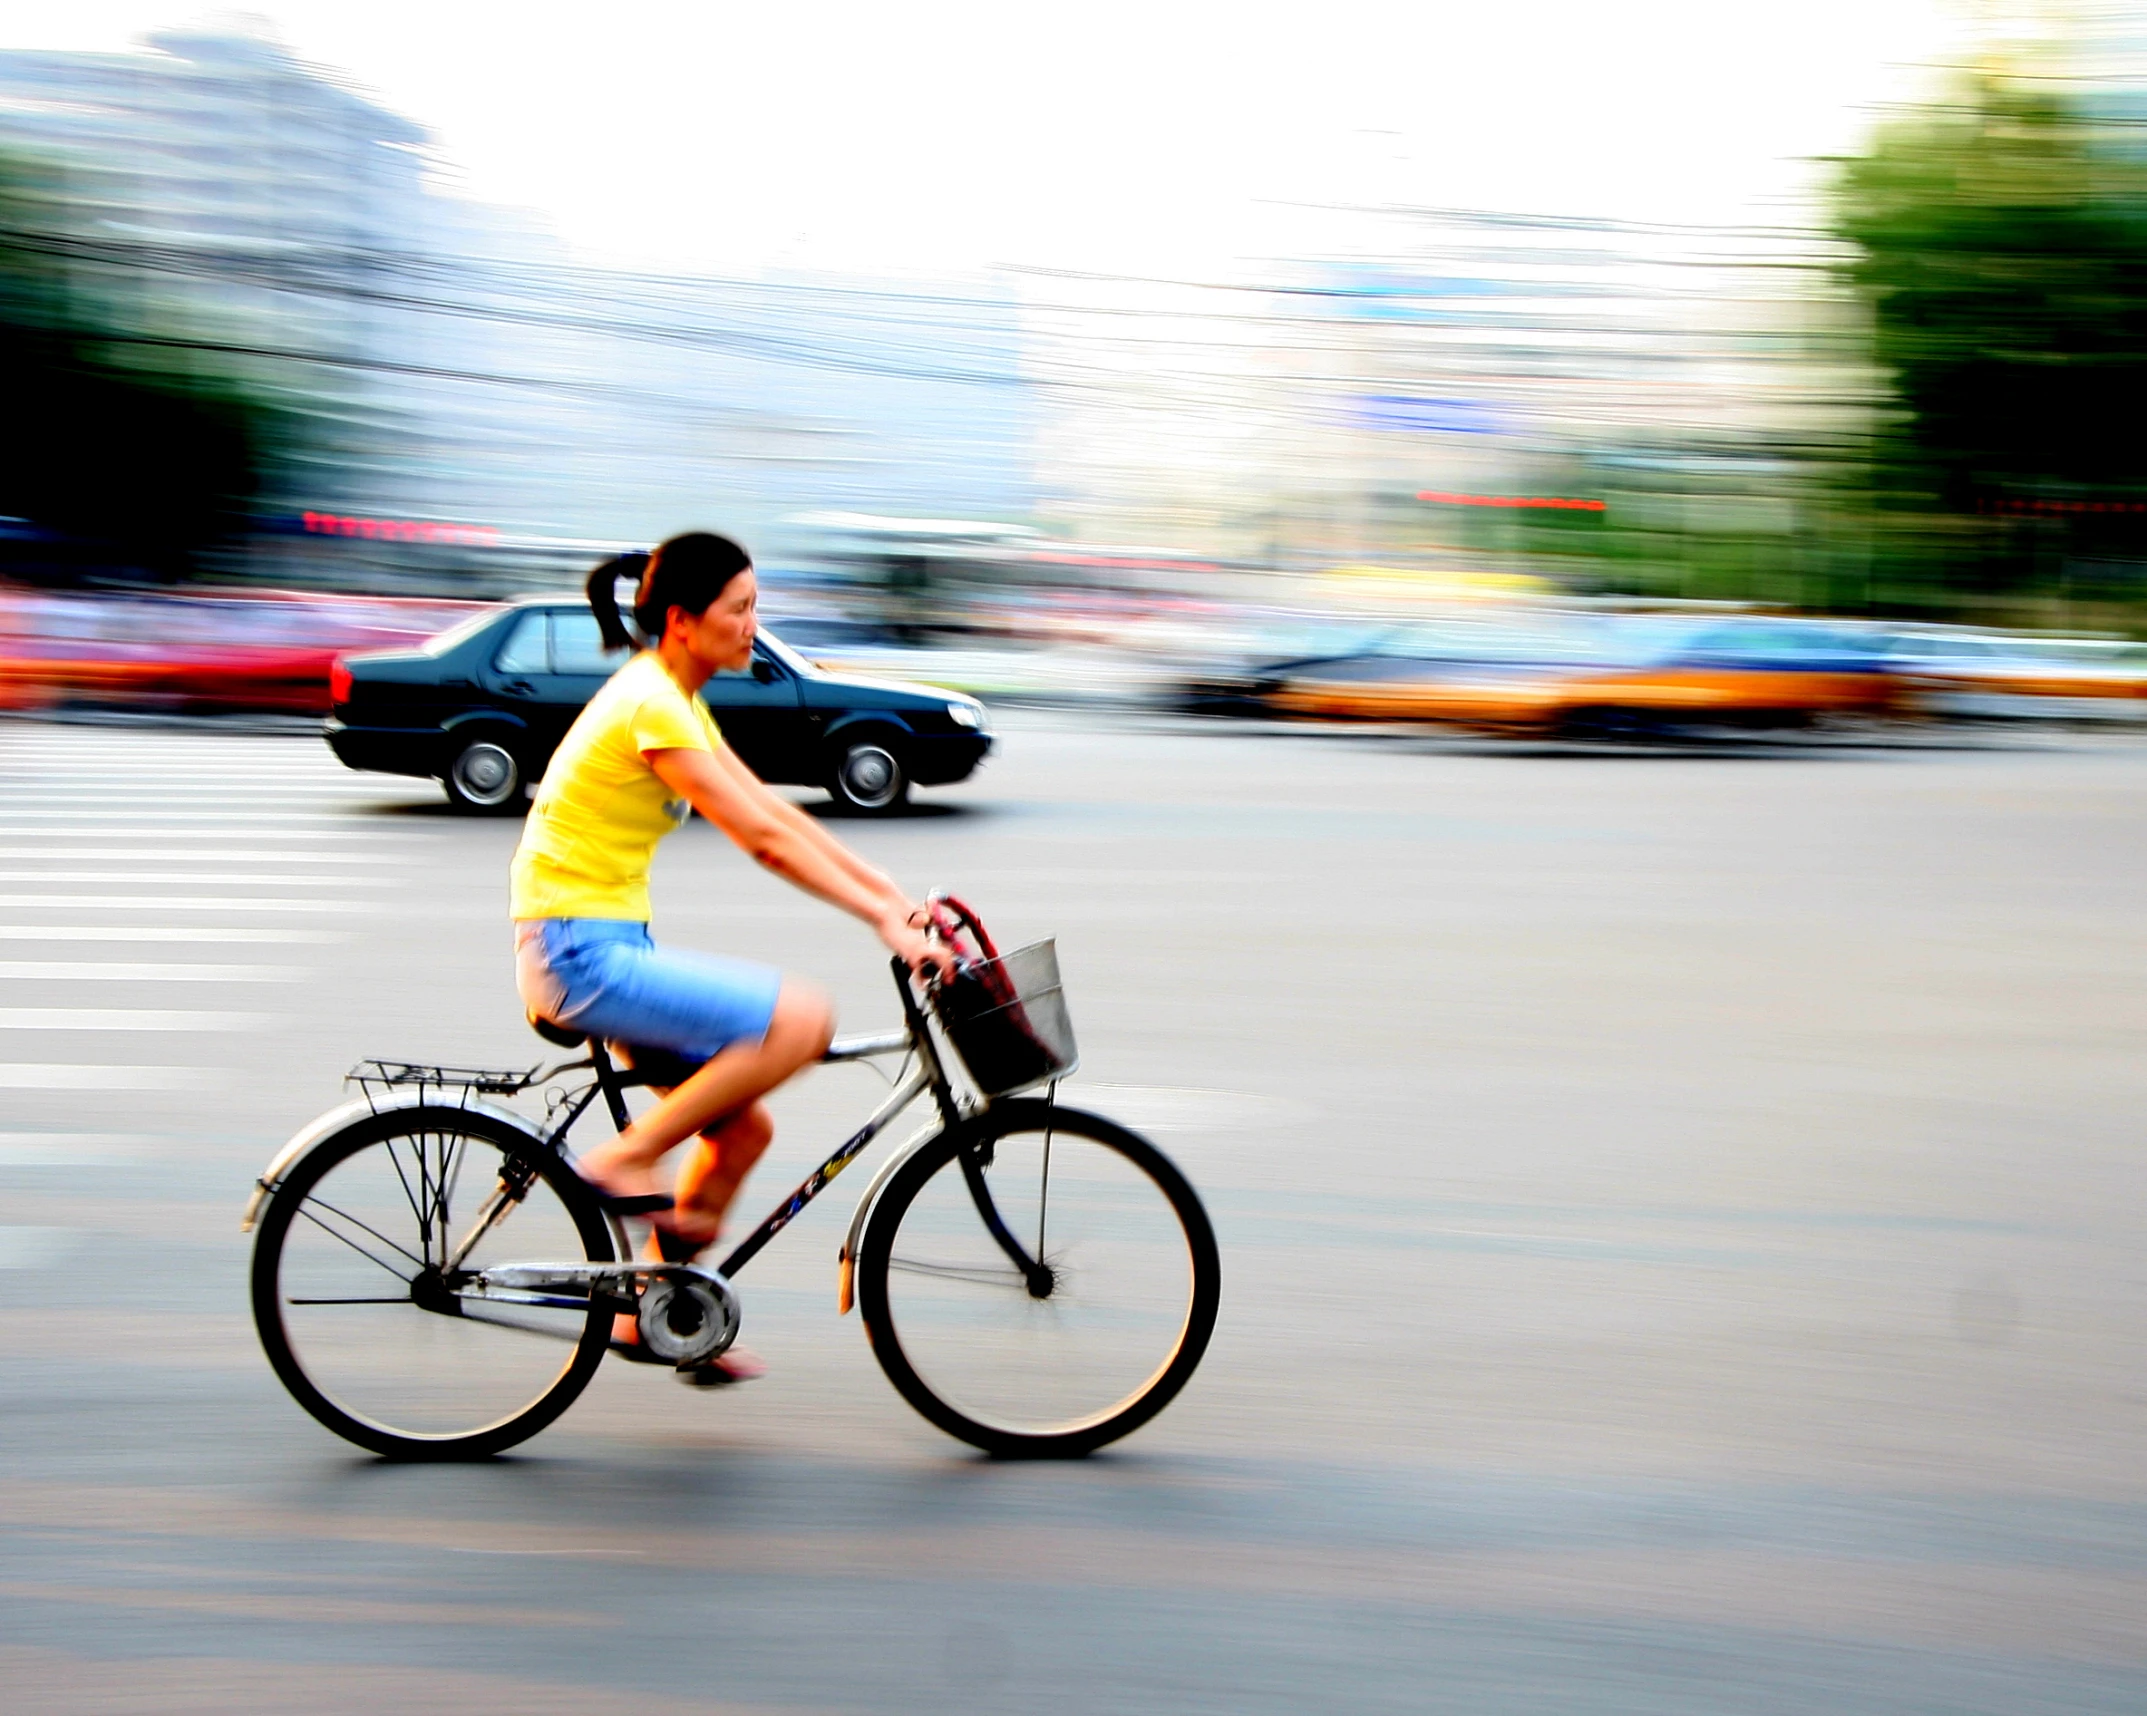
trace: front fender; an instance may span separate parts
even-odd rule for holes
[[[442,1087],[435,1085],[390,1093],[378,1098],[359,1097],[332,1108],[308,1123],[281,1148],[255,1182],[242,1215],[240,1232],[251,1233],[263,1200],[277,1190],[295,1165],[315,1148],[356,1122],[379,1113],[430,1106],[449,1106],[438,1101]],[[510,1109],[467,1093],[452,1106],[463,1112],[480,1112],[525,1134],[534,1144],[543,1145],[543,1136],[526,1117]]]
[[[826,736],[830,740],[859,729],[885,728],[906,737],[915,737],[915,729],[902,712],[891,710],[860,710],[847,713],[828,725]]]
[[[944,1130],[943,1124],[936,1118],[923,1126],[888,1157],[869,1182],[856,1207],[838,1256],[838,1316],[845,1315],[852,1308],[854,1262],[865,1224],[880,1192],[895,1171]]]

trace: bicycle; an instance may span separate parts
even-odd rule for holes
[[[299,1404],[328,1428],[363,1448],[394,1458],[486,1457],[518,1444],[556,1420],[588,1384],[611,1347],[614,1316],[634,1315],[644,1352],[685,1372],[728,1349],[741,1323],[736,1275],[921,1095],[936,1110],[867,1184],[838,1252],[837,1315],[857,1306],[875,1356],[899,1395],[942,1431],[997,1456],[1083,1456],[1147,1423],[1181,1391],[1204,1355],[1220,1303],[1220,1255],[1193,1186],[1154,1144],[1104,1117],[1057,1103],[1057,1084],[1078,1062],[1050,940],[1001,956],[967,907],[933,895],[938,932],[975,943],[952,984],[914,985],[901,959],[891,963],[905,1023],[898,1031],[835,1040],[826,1063],[905,1056],[879,1109],[714,1267],[637,1259],[626,1228],[571,1166],[567,1131],[600,1098],[617,1128],[629,1124],[626,1090],[684,1077],[685,1062],[622,1044],[626,1067],[600,1041],[532,1016],[541,1036],[584,1057],[507,1073],[368,1059],[347,1075],[361,1094],[302,1128],[259,1176],[241,1224],[254,1234],[251,1307],[271,1367]],[[542,1123],[495,1099],[546,1091]]]

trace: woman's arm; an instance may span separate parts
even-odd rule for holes
[[[820,822],[780,795],[773,794],[734,754],[726,751],[719,758],[718,767],[740,776],[757,788],[774,810],[802,835],[864,885],[885,890],[907,908],[908,902],[893,879],[836,839]]]
[[[797,886],[871,925],[886,945],[920,974],[928,963],[951,977],[952,956],[942,943],[931,942],[911,920],[922,915],[886,874],[863,860],[759,780],[731,752],[676,748],[645,752],[652,769],[670,790],[682,797],[757,862]]]

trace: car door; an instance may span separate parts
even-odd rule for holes
[[[763,780],[803,783],[816,778],[798,680],[758,642],[748,669],[712,675],[701,694],[730,748]]]
[[[532,738],[531,753],[525,760],[532,774],[538,773],[583,707],[625,655],[606,656],[601,649],[594,616],[584,610],[530,609],[509,628],[487,674],[487,686],[501,706],[520,717]]]
[[[556,728],[546,705],[550,666],[547,614],[541,609],[524,610],[502,629],[495,649],[476,675],[490,702],[518,719],[531,738],[531,753],[524,761],[532,775],[539,771],[564,728]]]
[[[568,725],[611,675],[632,658],[631,649],[605,650],[594,614],[584,607],[550,609],[551,697],[562,706],[571,706]]]

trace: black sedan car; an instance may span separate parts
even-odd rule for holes
[[[571,722],[625,656],[603,651],[594,617],[584,605],[540,598],[482,613],[412,649],[362,652],[339,658],[331,674],[333,709],[324,734],[339,758],[350,768],[439,778],[452,805],[470,813],[518,813]],[[822,672],[763,630],[749,670],[717,674],[701,692],[729,745],[769,783],[824,786],[839,803],[862,813],[886,813],[902,805],[911,785],[943,785],[968,778],[993,745],[981,705],[967,696],[926,687],[839,677]]]

